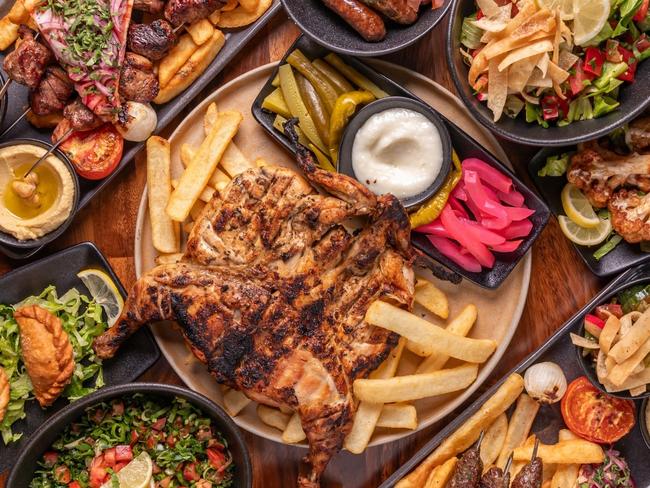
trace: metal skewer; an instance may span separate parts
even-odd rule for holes
[[[540,442],[539,438],[537,436],[535,443],[532,455],[531,461],[533,461],[537,456],[538,449]]]
[[[10,79],[9,77],[0,90],[0,99],[4,96],[9,87],[13,81],[11,78]]]
[[[29,107],[7,128],[0,134],[0,138],[4,137],[9,132],[31,111],[31,107]]]
[[[70,128],[52,147],[33,164],[25,174],[22,178],[25,178],[44,160],[51,154],[66,140],[68,136],[74,132],[74,128]]]

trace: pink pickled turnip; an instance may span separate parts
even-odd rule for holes
[[[507,176],[483,161],[476,158],[467,158],[462,163],[463,171],[472,171],[477,173],[481,180],[488,184],[497,190],[505,193],[509,192],[512,187],[512,179]]]
[[[429,235],[427,237],[433,246],[442,254],[467,271],[471,272],[480,273],[482,268],[479,262],[472,255],[464,255],[459,245],[448,239]]]
[[[505,241],[504,243],[491,246],[490,245],[490,249],[495,252],[499,252],[508,253],[513,252],[519,248],[523,241],[524,240],[513,240],[511,241]]]
[[[468,226],[463,224],[454,213],[450,206],[445,206],[440,216],[441,223],[450,234],[459,244],[470,252],[478,261],[481,265],[490,268],[494,265],[495,257],[484,244],[478,241],[470,234],[466,231]]]

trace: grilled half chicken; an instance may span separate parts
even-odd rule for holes
[[[410,309],[414,291],[413,258],[407,214],[398,200],[390,194],[377,198],[358,182],[344,175],[329,173],[317,167],[308,151],[299,146],[299,163],[311,182],[323,187],[330,195],[319,194],[295,172],[281,167],[265,167],[248,171],[236,177],[220,196],[215,197],[206,207],[190,234],[186,253],[180,263],[160,266],[143,276],[132,289],[119,321],[93,344],[99,357],[111,358],[122,343],[141,326],[151,321],[176,320],[190,349],[220,383],[243,391],[248,397],[266,405],[289,408],[299,413],[309,444],[310,474],[299,477],[299,487],[319,487],[321,475],[351,428],[355,408],[351,386],[356,377],[364,377],[374,370],[397,344],[397,334],[367,324],[364,319],[368,306],[379,298]],[[366,226],[351,234],[341,223],[354,216],[367,216]]]
[[[35,396],[42,408],[51,405],[59,396],[71,378],[75,365],[72,348],[67,333],[63,330],[60,319],[42,307],[35,305],[31,305],[17,309],[14,314],[14,318],[19,325],[22,354],[25,366],[32,382]]]

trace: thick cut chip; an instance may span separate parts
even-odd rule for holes
[[[427,280],[422,279],[418,279],[415,286],[415,301],[431,312],[444,319],[447,319],[449,315],[449,306],[447,296],[438,288],[434,284]]]
[[[595,443],[580,439],[581,440],[572,440],[562,441],[554,445],[548,445],[540,444],[538,450],[538,455],[542,460],[544,464],[600,464],[605,460],[605,455],[602,447]],[[516,461],[529,461],[532,457],[534,446],[524,446],[514,450],[512,458]]]
[[[175,75],[198,48],[198,46],[189,34],[185,34],[180,37],[178,42],[163,59],[160,60],[158,67],[158,77],[160,87],[166,86]]]
[[[497,459],[501,451],[505,441],[508,429],[508,420],[507,415],[504,413],[499,416],[487,430],[481,445],[480,456],[484,466],[486,468],[493,464]]]
[[[258,20],[268,9],[272,5],[272,0],[259,0],[255,10],[251,12],[248,11],[241,5],[230,11],[222,11],[222,12],[217,25],[222,28],[236,28],[246,26]]]
[[[302,427],[300,416],[296,413],[294,413],[288,423],[282,435],[282,439],[284,443],[293,444],[301,442],[307,438]]]
[[[424,488],[445,488],[453,475],[458,461],[457,457],[452,457],[443,464],[435,468],[428,477]]]
[[[388,404],[383,406],[381,413],[377,422],[377,427],[400,429],[408,429],[412,430],[416,429],[418,424],[417,417],[417,410],[413,405],[407,404]]]
[[[514,412],[510,420],[505,440],[497,461],[497,466],[504,469],[508,458],[514,449],[524,444],[529,435],[531,429],[540,407],[538,403],[526,394],[522,394],[519,398]]]
[[[257,407],[257,413],[260,419],[264,423],[281,431],[285,430],[289,422],[291,415],[281,412],[279,409],[266,406],[266,405],[259,404]]]

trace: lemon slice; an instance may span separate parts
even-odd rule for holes
[[[537,4],[540,9],[544,8],[553,11],[559,8],[562,20],[572,20],[574,16],[573,8],[574,0],[537,0]]]
[[[609,0],[573,0],[573,32],[575,45],[583,45],[599,34],[609,17],[611,8]]]
[[[124,302],[122,297],[114,282],[104,271],[97,269],[88,269],[80,272],[77,275],[88,289],[91,295],[95,300],[105,310],[108,325],[112,326],[118,318],[124,306]]]
[[[574,185],[569,183],[563,188],[561,195],[561,199],[564,210],[568,218],[580,227],[587,228],[595,228],[599,226],[601,221],[594,211],[592,206],[586,196]]]
[[[612,228],[610,221],[605,219],[602,219],[597,227],[593,228],[585,228],[578,225],[565,216],[559,216],[558,219],[561,230],[567,238],[578,245],[587,246],[593,246],[601,243],[610,235]]]
[[[118,479],[120,488],[149,488],[151,483],[152,475],[152,461],[150,457],[146,452],[142,452],[117,473],[114,476]],[[112,488],[112,481],[103,484],[101,488]]]

